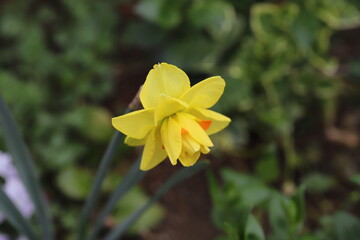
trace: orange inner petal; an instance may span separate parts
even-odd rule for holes
[[[199,122],[198,122],[200,126],[201,126],[203,130],[207,130],[209,128],[212,123],[212,121],[210,120],[203,120]]]
[[[210,120],[200,120],[202,121],[197,121],[197,122],[201,127],[203,130],[207,130],[210,126],[212,123],[212,121]],[[185,129],[183,128],[182,127],[181,132],[182,135],[187,133],[189,132]]]

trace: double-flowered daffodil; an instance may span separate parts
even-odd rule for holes
[[[165,63],[155,65],[148,75],[140,93],[140,100],[144,109],[132,112],[112,119],[112,123],[115,128],[127,135],[125,141],[128,145],[135,146],[145,145],[142,156],[140,170],[147,170],[151,169],[160,163],[168,156],[173,165],[177,164],[178,159],[185,166],[192,166],[199,158],[201,153],[208,154],[213,144],[209,136],[225,128],[231,120],[227,117],[211,110],[206,109],[211,107],[218,101],[224,90],[225,82],[220,76],[211,77],[204,80],[191,87],[189,79],[185,72],[173,65]]]

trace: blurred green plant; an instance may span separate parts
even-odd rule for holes
[[[320,220],[320,228],[310,233],[308,229],[304,231],[305,209],[304,190],[312,185],[305,183],[294,192],[292,196],[288,196],[273,189],[267,186],[256,177],[240,173],[233,170],[224,168],[221,172],[222,185],[220,186],[214,175],[210,172],[209,177],[210,190],[213,203],[212,219],[216,227],[217,227],[227,234],[216,239],[243,240],[261,240],[265,239],[278,240],[289,240],[293,239],[308,240],[344,240],[357,239],[359,235],[360,219],[350,214],[340,210],[336,211],[333,215],[323,216]],[[269,226],[260,226],[264,222],[268,222]]]
[[[89,160],[100,156],[93,156],[80,142],[87,141],[93,145],[106,142],[112,133],[107,109],[98,106],[110,92],[112,85],[112,65],[109,60],[113,54],[116,38],[116,24],[119,20],[118,15],[114,10],[116,1],[109,1],[105,3],[93,1],[72,1],[64,0],[53,2],[43,2],[39,4],[32,0],[19,1],[6,1],[1,4],[0,13],[0,89],[4,89],[3,94],[5,99],[9,102],[25,136],[31,136],[31,148],[41,161],[43,167],[53,169],[64,167],[72,164],[82,156]],[[92,131],[83,131],[90,128]],[[51,158],[53,161],[44,161]]]
[[[19,1],[6,1],[0,4],[0,85],[1,93],[10,105],[25,137],[29,142],[32,153],[36,156],[38,167],[43,176],[56,173],[57,183],[54,187],[72,200],[83,201],[90,190],[91,174],[88,169],[92,168],[100,156],[99,146],[104,146],[113,132],[110,122],[110,112],[101,105],[113,86],[113,76],[112,72],[115,43],[117,38],[117,24],[119,20],[119,15],[116,10],[117,1],[98,2],[94,1],[71,1],[65,0],[41,3],[31,0]],[[69,201],[64,200],[62,204],[70,208],[69,203],[77,213],[72,215],[79,215],[79,208]],[[55,217],[62,221],[63,212],[54,212]],[[81,161],[85,162],[81,168],[73,165]],[[68,225],[61,226],[69,231]],[[95,149],[88,152],[88,148]],[[50,182],[48,187],[53,188]]]
[[[128,34],[124,44],[130,44],[132,38],[132,44],[150,49],[155,47],[160,58],[178,65],[195,73],[212,75],[220,72],[227,81],[227,88],[223,97],[223,104],[217,107],[235,117],[234,126],[240,124],[247,126],[241,129],[233,127],[231,141],[254,132],[258,138],[266,143],[276,144],[285,153],[285,178],[292,180],[294,170],[301,166],[295,149],[294,136],[295,125],[306,117],[310,107],[317,106],[327,125],[334,121],[335,100],[342,90],[340,79],[336,74],[338,64],[336,59],[328,54],[331,36],[338,30],[359,26],[359,12],[356,7],[346,0],[322,1],[284,1],[280,3],[251,1],[240,2],[232,1],[191,1],[183,0],[173,4],[165,0],[154,1],[142,0],[135,7],[136,12],[144,21],[136,23],[139,27],[130,26],[124,31]],[[145,29],[154,29],[154,23],[158,27],[153,33],[158,37],[156,42],[148,42]],[[171,20],[167,19],[167,14],[171,15]]]
[[[80,198],[88,195],[78,226],[70,237],[75,237],[80,240],[87,239],[96,239],[98,234],[99,229],[103,226],[105,219],[115,207],[115,217],[119,220],[124,220],[115,226],[104,238],[108,240],[112,240],[119,239],[132,224],[141,217],[141,225],[133,226],[133,230],[142,230],[150,226],[161,218],[161,211],[158,206],[152,207],[154,203],[173,187],[203,169],[207,164],[203,162],[189,168],[184,168],[172,175],[156,193],[149,200],[139,189],[134,187],[146,173],[140,170],[140,161],[136,161],[128,172],[113,191],[110,198],[97,219],[93,228],[88,230],[90,214],[94,211],[94,208],[98,199],[102,184],[110,167],[119,143],[124,141],[124,135],[116,131],[102,159],[94,181],[92,185],[85,186],[90,179],[90,176],[78,169],[69,169],[58,177],[57,182],[67,195],[74,198]],[[9,109],[0,94],[0,126],[4,134],[4,138],[13,158],[14,163],[35,207],[39,225],[35,228],[33,224],[21,214],[15,205],[4,192],[2,186],[0,189],[0,209],[3,215],[16,230],[19,234],[24,236],[30,240],[45,239],[50,240],[55,238],[51,222],[48,206],[40,187],[39,180],[35,172],[32,159],[28,149],[17,128]],[[69,214],[57,213],[64,216],[62,219],[64,226],[69,225],[69,215],[71,220],[72,210]],[[130,195],[127,195],[127,202],[119,202],[131,188]],[[85,192],[77,193],[76,188],[87,190],[89,188],[90,195]],[[145,211],[150,208],[151,214],[144,215]],[[129,108],[126,112],[130,112]]]
[[[359,26],[359,0],[296,0],[292,1],[224,0],[181,0],[177,1],[163,0],[117,1],[113,0],[104,2],[63,0],[38,3],[33,0],[17,0],[1,2],[0,15],[0,88],[18,120],[26,139],[31,139],[30,146],[37,159],[41,160],[40,170],[48,174],[58,170],[57,187],[70,198],[80,199],[90,187],[82,185],[88,177],[87,170],[79,169],[82,173],[74,174],[73,164],[78,160],[91,164],[97,156],[83,147],[83,140],[91,147],[105,142],[111,134],[108,111],[100,106],[112,86],[112,61],[117,43],[125,48],[137,47],[150,55],[156,61],[168,61],[194,74],[196,82],[203,75],[220,74],[228,82],[222,103],[216,107],[234,118],[229,132],[221,134],[216,141],[222,144],[219,148],[232,158],[244,156],[255,160],[249,169],[254,171],[256,181],[262,186],[248,196],[259,196],[256,201],[268,201],[268,194],[283,196],[269,189],[268,184],[275,184],[282,181],[292,183],[300,176],[310,194],[323,194],[338,186],[336,179],[328,174],[310,169],[319,157],[319,143],[315,141],[307,142],[299,150],[295,145],[296,130],[315,131],[308,123],[321,116],[325,126],[333,124],[339,95],[343,93],[344,80],[338,74],[338,60],[329,53],[334,33],[354,27]],[[240,236],[245,239],[247,228],[257,232],[253,234],[255,239],[263,239],[262,231],[253,230],[263,221],[256,214],[255,204],[251,209],[254,214],[243,212],[241,229],[230,224],[219,227],[232,235],[240,231]],[[317,237],[305,233],[299,238],[303,240],[324,239],[340,239],[340,231],[335,232],[336,219],[353,219],[336,214],[321,218],[322,229]],[[359,82],[359,57],[348,64],[352,82]],[[63,179],[70,175],[80,185],[70,190],[64,188]],[[359,200],[359,191],[353,191],[349,201],[353,203]],[[130,12],[131,18],[119,10],[118,5],[126,5]],[[249,144],[255,138],[258,144],[247,152]],[[351,178],[354,184],[359,184],[359,177],[355,175]],[[123,29],[118,31],[119,21]]]
[[[233,119],[230,131],[219,136],[220,147],[232,160],[241,157],[255,160],[247,170],[255,172],[255,178],[222,169],[222,178],[225,183],[222,191],[214,186],[215,179],[209,180],[212,187],[212,196],[214,203],[214,224],[229,235],[224,239],[264,239],[265,232],[272,239],[341,239],[339,233],[344,230],[326,232],[335,229],[326,226],[316,235],[301,232],[304,216],[303,189],[290,198],[266,186],[275,183],[296,188],[295,182],[299,177],[308,190],[309,194],[325,194],[338,186],[336,177],[311,169],[320,158],[318,143],[311,142],[303,144],[306,151],[300,153],[295,144],[296,130],[313,132],[315,118],[320,118],[326,128],[335,122],[335,113],[339,97],[343,92],[344,83],[337,73],[339,68],[338,60],[330,53],[332,36],[338,31],[354,28],[360,25],[359,3],[355,1],[337,0],[255,1],[251,0],[245,1],[178,1],[176,5],[170,5],[168,1],[153,1],[141,0],[136,8],[138,15],[142,17],[141,29],[158,27],[155,32],[159,39],[152,45],[134,41],[135,45],[150,49],[156,47],[159,58],[176,64],[198,75],[220,73],[228,83],[221,105],[216,106],[223,112],[227,112]],[[147,41],[140,28],[131,28],[131,36]],[[358,62],[350,63],[350,71],[356,81],[358,75]],[[259,230],[259,224],[269,221],[272,232]],[[358,199],[355,191],[345,198]],[[253,235],[247,234],[247,228],[257,229]],[[170,11],[174,19],[168,22],[166,16]],[[338,213],[331,217],[333,223],[337,220]],[[244,165],[233,160],[235,166]],[[357,184],[357,177],[353,176],[352,181]],[[264,213],[269,215],[268,220],[264,220]],[[128,37],[124,43],[131,43]]]

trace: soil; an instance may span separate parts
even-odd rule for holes
[[[205,172],[202,172],[190,178],[171,190],[160,202],[164,207],[166,211],[166,216],[162,223],[151,231],[142,234],[143,239],[150,240],[185,240],[208,240],[213,239],[219,232],[212,226],[211,217],[211,202],[208,190],[208,185]],[[169,177],[179,169],[166,162],[157,167],[153,172],[151,170],[143,182],[143,186],[149,193],[149,195],[153,195],[156,191],[166,180]]]

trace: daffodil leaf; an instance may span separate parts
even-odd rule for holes
[[[106,240],[112,240],[119,239],[130,226],[132,224],[154,203],[158,200],[171,189],[171,188],[197,173],[204,168],[204,167],[208,165],[204,162],[199,162],[192,167],[182,169],[176,173],[171,177],[165,183],[155,194],[152,198],[135,212],[119,225],[104,238]]]
[[[13,160],[15,165],[24,184],[35,206],[38,219],[41,225],[41,228],[43,232],[43,238],[49,240],[53,239],[52,230],[50,226],[50,219],[49,214],[47,210],[47,205],[41,193],[39,181],[38,181],[30,154],[17,128],[14,120],[10,112],[3,99],[0,94],[0,127],[2,128],[5,140],[8,148],[12,155]]]
[[[1,187],[0,188],[0,211],[5,217],[20,233],[24,234],[27,238],[31,240],[35,240],[38,239],[28,221],[21,215],[19,211],[5,193]]]
[[[111,210],[115,207],[124,195],[136,184],[142,179],[146,172],[139,170],[140,161],[140,157],[133,165],[132,167],[124,177],[113,192],[110,198],[107,202],[97,218],[95,224],[93,225],[91,234],[89,238],[89,240],[96,239],[98,233],[101,228],[106,217],[110,214]]]
[[[101,186],[106,174],[110,167],[117,148],[124,140],[124,135],[117,131],[116,130],[110,142],[102,159],[98,170],[96,174],[95,179],[90,192],[89,196],[88,196],[80,218],[79,228],[77,234],[77,239],[84,239],[85,232],[87,225],[88,220],[90,216],[91,212],[94,208],[98,198],[99,193],[101,189]]]

